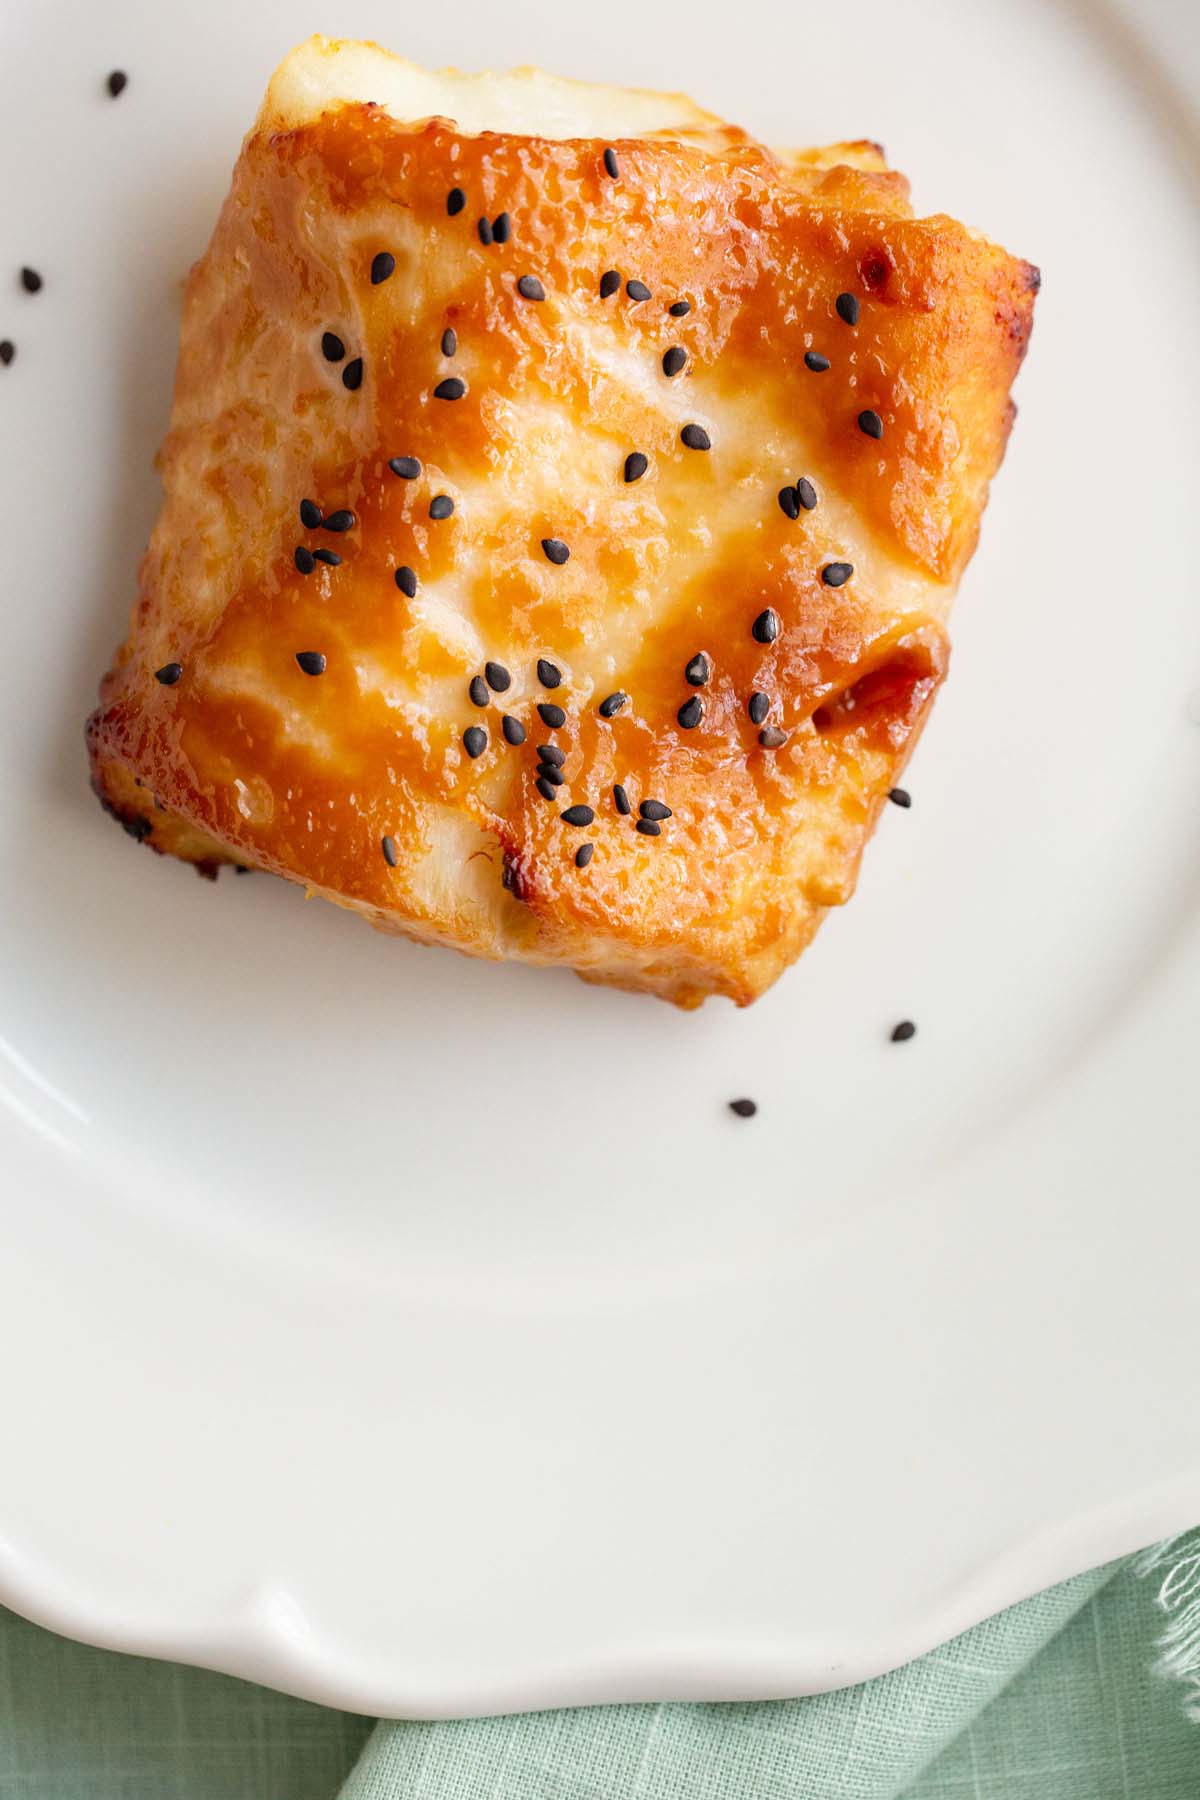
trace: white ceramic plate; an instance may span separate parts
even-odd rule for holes
[[[2,14],[0,333],[19,345],[0,381],[4,583],[0,796],[4,819],[0,1313],[0,1598],[95,1642],[207,1663],[362,1711],[444,1715],[633,1697],[786,1695],[871,1676],[1037,1586],[1200,1518],[1197,825],[1200,789],[1195,186],[1195,122],[1165,69],[1195,54],[1196,15],[965,0],[778,8],[773,0],[533,0],[416,6],[9,1]],[[205,882],[123,838],[88,795],[80,727],[126,612],[157,495],[150,461],[167,416],[180,279],[205,242],[241,135],[276,57],[312,28],[375,36],[425,62],[542,65],[598,79],[683,87],[772,142],[882,137],[923,207],[963,215],[1045,269],[1017,429],[958,608],[954,672],[910,774],[914,809],[884,817],[855,902],[759,1006],[690,1016],[548,973],[482,965],[393,942],[271,880]],[[18,291],[19,263],[45,271],[41,295]],[[115,104],[101,85],[117,64],[132,78]],[[747,1092],[762,1111],[741,1123],[725,1102]],[[908,1046],[887,1041],[902,1015],[921,1028]]]

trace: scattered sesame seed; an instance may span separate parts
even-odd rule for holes
[[[469,757],[475,759],[483,752],[487,745],[487,732],[482,726],[474,725],[467,727],[463,734],[462,741]]]
[[[624,786],[620,784],[614,784],[612,791],[615,805],[619,815],[628,816],[631,811],[631,804]]]
[[[782,488],[778,494],[778,503],[785,516],[793,521],[799,517],[800,505],[797,489],[789,485]]]
[[[845,584],[850,578],[853,573],[853,565],[847,562],[831,562],[823,567],[821,573],[824,584],[830,587],[837,588]]]
[[[468,689],[469,697],[473,704],[481,708],[486,707],[490,702],[490,693],[485,680],[481,675],[476,675],[471,679]]]
[[[628,696],[625,692],[618,690],[606,697],[598,706],[599,715],[606,719],[614,717],[628,703]]]
[[[0,340],[0,364],[8,367],[13,361],[16,354],[16,347],[10,339]]]
[[[640,818],[636,823],[636,832],[649,837],[657,837],[661,835],[661,825],[655,821]]]
[[[664,374],[669,377],[674,377],[685,367],[687,360],[687,353],[681,346],[673,346],[666,351],[662,359],[662,366]]]
[[[741,1098],[729,1102],[729,1109],[737,1116],[743,1118],[750,1118],[755,1116],[758,1110],[756,1102],[748,1098]]]
[[[371,285],[378,285],[386,281],[395,271],[395,256],[391,253],[384,250],[375,255],[372,261],[370,271]]]
[[[402,565],[395,570],[394,577],[395,585],[408,598],[414,598],[416,594],[418,583],[415,571],[409,565]]]
[[[320,676],[326,671],[327,659],[323,653],[311,651],[303,651],[296,654],[295,659],[299,667],[307,676]]]
[[[623,472],[624,480],[627,484],[635,482],[645,474],[648,467],[648,459],[645,454],[636,451],[629,454],[625,460]]]
[[[690,449],[698,451],[708,451],[711,447],[711,440],[705,429],[696,423],[687,423],[682,429],[680,435],[682,443]]]
[[[421,474],[422,466],[418,458],[412,457],[395,457],[388,460],[388,468],[399,478],[409,480],[418,478]]]
[[[180,679],[183,672],[182,665],[176,661],[170,661],[155,671],[155,679],[164,686],[174,686]]]
[[[554,538],[542,538],[541,543],[545,556],[551,563],[560,566],[566,563],[570,555],[569,547],[561,540]]]
[[[611,146],[605,148],[603,155],[603,161],[606,172],[614,181],[619,177],[619,166],[615,151]]]
[[[315,566],[315,559],[313,553],[304,546],[297,546],[294,552],[294,563],[297,571],[304,575],[311,574]]]
[[[577,868],[585,868],[590,862],[594,854],[594,843],[588,842],[583,845],[576,851],[574,861]]]
[[[639,815],[643,820],[660,821],[673,817],[671,808],[661,801],[651,798],[642,801],[639,806]]]
[[[772,643],[778,638],[780,631],[780,621],[776,612],[768,607],[756,617],[752,625],[752,635],[755,641],[764,644]]]
[[[299,515],[302,524],[307,527],[315,529],[321,525],[323,517],[320,507],[312,499],[305,498],[300,502]]]
[[[691,303],[686,299],[680,299],[671,304],[668,309],[669,314],[674,317],[683,317],[689,315],[691,308]]]
[[[566,714],[563,708],[555,703],[543,702],[537,704],[537,711],[544,724],[550,729],[558,729],[565,725],[566,719]]]
[[[37,294],[44,286],[43,279],[39,272],[30,267],[21,267],[20,274],[21,284],[25,291],[31,294]]]
[[[781,747],[787,740],[787,733],[777,727],[767,726],[759,731],[758,742],[763,748],[774,749]]]
[[[699,725],[703,716],[703,703],[698,695],[693,695],[678,710],[677,719],[680,726],[684,729],[690,730]]]
[[[108,75],[106,84],[109,95],[114,98],[118,97],[124,90],[128,83],[128,74],[122,70],[114,70]]]
[[[626,291],[629,298],[636,302],[642,302],[651,299],[651,291],[645,283],[635,278],[630,280],[626,284]]]
[[[577,827],[586,827],[594,821],[595,814],[593,808],[585,804],[575,804],[564,810],[560,816],[565,823]]]
[[[431,499],[428,511],[430,519],[436,521],[441,521],[451,517],[455,509],[455,503],[451,497],[444,494],[438,494]]]
[[[493,242],[493,235],[491,223],[486,217],[480,217],[477,222],[477,231],[481,244],[488,246]]]
[[[328,362],[340,362],[345,357],[345,346],[341,338],[331,331],[324,331],[321,340],[321,347],[323,355]]]
[[[449,191],[446,201],[446,211],[449,216],[455,216],[462,211],[466,203],[466,194],[462,188],[456,186]]]
[[[323,520],[323,529],[336,533],[343,533],[353,528],[357,522],[355,514],[349,509],[342,508],[326,515]]]
[[[835,302],[835,307],[838,315],[848,326],[856,326],[859,320],[860,306],[857,297],[851,293],[843,292],[838,295]]]
[[[555,765],[539,762],[536,772],[539,778],[543,779],[556,789],[565,784],[566,776],[562,769]]]
[[[545,800],[552,801],[557,799],[556,787],[544,776],[539,776],[535,784],[538,791]]]
[[[618,291],[621,285],[621,277],[619,271],[611,268],[602,275],[599,285],[599,294],[602,299],[608,298]]]
[[[558,746],[548,743],[538,746],[538,754],[541,762],[551,767],[557,768],[562,766],[565,762],[565,752]]]
[[[911,809],[912,802],[910,793],[906,789],[899,787],[892,787],[888,793],[888,799],[897,806],[903,809]]]
[[[808,478],[801,478],[797,481],[795,490],[800,506],[807,511],[813,510],[817,504],[817,493],[813,484]]]
[[[484,674],[489,687],[495,692],[503,693],[507,691],[511,685],[511,674],[503,665],[496,661],[487,661],[485,665]]]
[[[685,668],[685,678],[690,685],[697,687],[705,686],[710,678],[710,666],[707,656],[703,653],[697,653],[688,663]]]
[[[543,658],[539,658],[537,664],[537,676],[540,683],[547,689],[555,689],[560,685],[562,678],[562,671],[552,662]]]
[[[857,422],[860,430],[866,435],[877,440],[882,438],[884,429],[882,420],[879,414],[873,410],[867,409],[858,414]]]
[[[890,1035],[892,1042],[905,1042],[911,1040],[916,1034],[917,1028],[914,1022],[907,1019],[896,1024]]]
[[[381,840],[381,848],[384,859],[389,867],[395,868],[398,863],[398,853],[394,839],[389,835],[384,835]]]
[[[447,327],[442,334],[441,343],[441,353],[443,357],[451,358],[456,355],[458,344],[457,335],[453,327]]]
[[[466,383],[460,378],[452,376],[443,379],[433,389],[434,397],[447,401],[456,401],[462,398],[466,392]]]
[[[492,223],[492,238],[495,243],[502,244],[508,242],[511,235],[511,220],[508,212],[504,211],[495,218]]]
[[[328,548],[319,548],[313,552],[314,560],[332,566],[340,566],[342,559],[339,554]]]
[[[804,356],[804,361],[807,368],[813,372],[826,372],[830,367],[830,360],[814,350],[808,350]]]
[[[512,715],[504,715],[502,719],[502,732],[506,742],[510,745],[515,747],[523,744],[526,738],[526,730],[521,721]]]
[[[363,380],[363,359],[359,357],[353,359],[346,364],[342,372],[342,383],[349,391],[354,391],[360,388]]]
[[[543,301],[545,297],[545,291],[540,281],[532,275],[524,275],[517,282],[517,291],[524,298],[531,301]]]
[[[751,722],[757,726],[764,722],[769,712],[771,703],[768,695],[761,691],[756,691],[751,694],[748,703],[748,714]]]

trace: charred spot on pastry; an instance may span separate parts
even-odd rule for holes
[[[891,274],[892,266],[889,257],[881,250],[875,250],[865,255],[860,263],[860,274],[865,286],[876,293],[881,292],[886,286]]]
[[[502,854],[502,868],[501,879],[503,888],[516,900],[523,903],[528,901],[529,891],[523,875],[521,858],[511,850],[505,849]]]

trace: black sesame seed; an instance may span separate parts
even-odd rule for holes
[[[305,498],[300,502],[299,513],[302,524],[307,527],[315,529],[321,525],[323,517],[320,507],[312,499]]]
[[[445,401],[456,401],[462,398],[466,391],[466,383],[460,378],[451,376],[444,379],[437,384],[433,390],[434,396]]]
[[[896,1024],[891,1033],[891,1042],[905,1042],[911,1040],[916,1034],[917,1027],[913,1021],[905,1020]]]
[[[414,457],[396,457],[389,459],[387,466],[397,477],[408,480],[415,479],[420,476],[422,468],[420,461]]]
[[[342,380],[344,387],[351,391],[355,391],[361,387],[363,376],[363,359],[359,357],[353,359],[345,365],[342,374]]]
[[[560,768],[565,762],[565,752],[558,746],[551,744],[544,744],[538,747],[539,758],[542,763],[553,768]]]
[[[537,704],[537,711],[544,724],[550,729],[558,729],[565,725],[566,719],[566,714],[563,708],[555,703],[543,702]]]
[[[339,362],[345,357],[345,346],[341,338],[331,331],[325,331],[321,339],[321,347],[323,355],[328,362]]]
[[[600,715],[606,719],[614,717],[628,703],[628,696],[625,692],[618,690],[606,697],[599,705],[598,710]]]
[[[384,282],[395,272],[395,256],[391,253],[384,250],[375,255],[372,261],[370,271],[370,278],[372,285],[378,285]]]
[[[611,146],[606,148],[603,154],[604,167],[610,178],[617,180],[619,173],[619,166],[615,151]]]
[[[396,569],[394,575],[395,585],[408,598],[414,598],[417,591],[418,583],[415,571],[409,565],[402,565]]]
[[[170,661],[155,671],[155,679],[164,686],[174,686],[180,679],[183,672],[182,665],[176,661]]]
[[[684,729],[693,729],[700,724],[703,714],[703,703],[698,695],[693,695],[678,710],[677,719],[680,726]]]
[[[610,297],[619,290],[621,283],[621,277],[619,271],[612,269],[607,271],[602,275],[599,285],[599,294],[602,299]]]
[[[787,740],[787,733],[777,727],[767,726],[759,732],[758,741],[763,748],[774,749],[781,747]]]
[[[486,707],[490,702],[490,693],[483,676],[477,675],[470,680],[468,691],[469,697],[473,704],[479,707]]]
[[[477,231],[481,244],[486,246],[492,244],[493,238],[492,225],[486,217],[480,217],[477,222]]]
[[[128,74],[122,70],[114,70],[108,75],[106,84],[108,92],[112,98],[116,98],[123,92],[128,83]]]
[[[502,244],[508,242],[511,235],[511,221],[509,213],[505,210],[492,221],[492,238],[495,243]]]
[[[751,722],[757,726],[764,722],[769,712],[771,703],[768,695],[761,691],[756,691],[751,694],[748,703],[748,714]]]
[[[655,821],[640,818],[636,823],[636,831],[644,836],[657,837],[661,835],[661,825]]]
[[[462,211],[466,203],[466,194],[462,188],[456,186],[449,191],[446,201],[446,211],[449,216],[455,216]]]
[[[312,552],[304,546],[297,546],[294,552],[294,564],[299,573],[306,575],[311,574],[315,566],[315,560]]]
[[[702,653],[698,653],[688,663],[685,668],[685,678],[690,685],[697,687],[705,686],[710,678],[710,665],[707,657]]]
[[[489,687],[495,692],[502,693],[507,691],[511,685],[511,674],[503,665],[495,661],[487,661],[485,665],[484,674]]]
[[[586,867],[594,855],[594,845],[590,842],[580,846],[574,856],[575,865],[580,868]]]
[[[9,366],[14,360],[16,353],[16,347],[10,339],[0,340],[0,365]]]
[[[823,584],[836,588],[842,586],[848,581],[853,573],[853,565],[847,562],[831,562],[823,567],[821,572]]]
[[[666,351],[662,359],[662,366],[665,376],[673,377],[682,371],[687,361],[686,351],[682,347],[674,346]]]
[[[327,664],[326,658],[323,653],[311,651],[303,651],[296,654],[295,659],[299,667],[308,676],[319,676],[325,672]]]
[[[314,560],[332,566],[340,566],[342,559],[339,554],[327,548],[319,548],[313,552]]]
[[[447,327],[442,334],[441,343],[441,355],[448,358],[453,357],[457,351],[457,334],[453,328]]]
[[[539,793],[548,801],[553,801],[557,799],[556,787],[543,775],[537,779],[535,784]]]
[[[512,715],[504,715],[502,719],[502,731],[505,741],[513,747],[523,744],[526,738],[526,729],[519,719]]]
[[[811,481],[806,478],[801,478],[797,481],[795,490],[800,506],[807,511],[813,510],[817,504],[817,493]]]
[[[532,275],[523,275],[517,282],[517,291],[524,298],[531,301],[543,301],[545,297],[545,291],[540,281]]]
[[[668,309],[669,314],[674,317],[683,317],[689,315],[691,308],[691,303],[686,299],[680,299],[670,305]]]
[[[860,430],[866,435],[877,440],[882,438],[884,429],[882,420],[879,414],[873,410],[867,409],[858,414],[857,422]]]
[[[627,484],[635,482],[645,474],[648,467],[648,459],[645,454],[636,451],[629,454],[625,460],[623,471],[624,480]]]
[[[487,745],[487,733],[483,727],[475,725],[469,727],[464,731],[462,741],[469,757],[475,759],[483,752]]]
[[[624,786],[620,784],[614,784],[612,791],[615,805],[619,815],[628,816],[631,811],[631,804]]]
[[[562,678],[562,673],[558,666],[546,659],[538,659],[537,666],[537,676],[540,683],[547,689],[555,689],[560,685]]]
[[[566,563],[570,555],[569,547],[561,540],[554,538],[542,538],[541,545],[545,555],[554,565],[560,566]]]
[[[384,835],[381,840],[381,848],[384,859],[389,867],[394,868],[398,865],[398,853],[394,839],[389,835]]]
[[[826,372],[830,367],[829,359],[817,352],[810,350],[805,353],[804,360],[806,367],[813,372]]]
[[[752,625],[752,635],[755,641],[764,644],[772,643],[778,638],[780,631],[780,620],[775,611],[768,607],[756,617]]]
[[[859,319],[860,307],[857,297],[850,292],[843,292],[838,295],[835,302],[835,306],[838,316],[847,324],[851,326],[857,325]]]
[[[576,804],[565,809],[560,816],[565,823],[578,827],[586,827],[594,821],[595,814],[593,808],[585,804]]]
[[[708,451],[711,447],[711,440],[705,429],[696,423],[688,423],[682,429],[680,435],[682,443],[690,449],[698,451]]]
[[[560,767],[543,762],[539,762],[536,773],[539,778],[544,780],[556,789],[566,783],[566,776]]]
[[[643,820],[660,821],[673,817],[671,808],[661,801],[651,798],[642,801],[639,806],[639,815]]]
[[[353,528],[357,522],[355,514],[349,509],[342,508],[335,511],[325,516],[323,522],[323,529],[336,533],[343,533]]]
[[[20,274],[21,284],[25,291],[31,294],[37,294],[43,287],[43,279],[39,272],[30,267],[21,267]]]
[[[651,299],[651,291],[645,283],[637,279],[631,279],[626,284],[626,290],[628,297],[636,302],[642,302]]]
[[[888,799],[894,804],[903,809],[909,809],[912,804],[911,795],[905,788],[895,787],[888,791]]]
[[[787,518],[794,520],[798,518],[800,509],[800,502],[796,488],[789,485],[782,488],[778,494],[778,503]]]
[[[431,520],[441,521],[451,517],[455,509],[455,503],[451,497],[444,494],[433,496],[430,502],[428,513]]]
[[[737,1116],[743,1118],[750,1118],[755,1116],[758,1110],[756,1102],[748,1098],[741,1098],[729,1102],[729,1109]]]

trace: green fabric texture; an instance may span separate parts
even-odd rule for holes
[[[222,1676],[76,1646],[0,1610],[0,1800],[338,1800],[405,1800],[776,1800],[1193,1800],[1200,1800],[1200,1730],[1183,1717],[1181,1689],[1152,1673],[1153,1643],[1162,1625],[1151,1587],[1120,1564],[1078,1578],[1008,1610],[892,1675],[836,1694],[761,1706],[629,1706],[437,1725],[380,1724],[324,1709]]]

